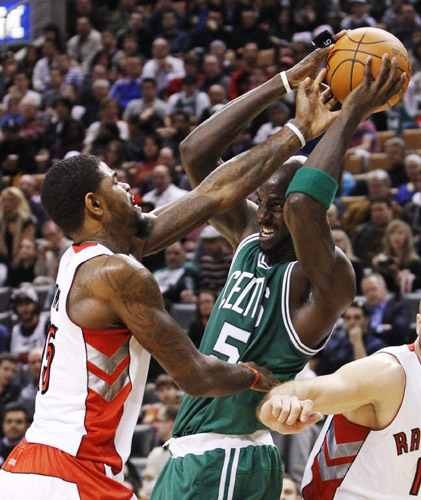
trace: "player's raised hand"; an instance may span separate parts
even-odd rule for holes
[[[318,48],[309,54],[290,69],[286,71],[287,77],[291,87],[297,87],[305,78],[309,77],[313,80],[315,79],[321,66],[325,61],[327,56],[335,44],[331,44],[330,46],[323,48]],[[348,30],[344,30],[333,36],[333,40],[336,41],[345,34]]]
[[[317,137],[328,128],[339,114],[339,111],[331,111],[332,107],[337,101],[330,93],[329,89],[322,85],[326,72],[326,68],[319,72],[314,81],[307,77],[299,86],[298,89],[296,105],[296,113],[294,122],[300,129],[307,140]]]
[[[301,401],[295,396],[274,394],[257,409],[257,417],[262,423],[271,429],[283,434],[293,434],[298,433],[317,422],[321,419],[321,413],[312,413],[313,402],[309,399]]]
[[[371,68],[371,56],[367,56],[364,72],[364,78],[360,85],[353,90],[345,99],[342,106],[342,110],[350,110],[356,114],[360,113],[363,117],[362,119],[366,118],[401,90],[407,78],[405,71],[399,76],[398,71],[398,66],[396,58],[389,60],[389,56],[387,53],[383,55],[381,67],[375,79],[373,79]]]

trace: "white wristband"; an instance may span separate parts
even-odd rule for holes
[[[292,89],[288,81],[288,79],[285,71],[281,71],[280,74],[283,84],[287,93],[293,92],[292,91]]]
[[[296,135],[300,141],[303,148],[306,144],[306,142],[304,137],[302,133],[293,123],[289,122],[288,122],[284,125],[287,127],[291,129]]]

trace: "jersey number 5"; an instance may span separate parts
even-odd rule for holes
[[[235,346],[226,341],[230,338],[235,339],[245,344],[247,344],[249,338],[252,333],[239,328],[229,323],[225,322],[221,330],[218,338],[213,349],[216,352],[224,355],[228,357],[227,362],[232,364],[236,364],[240,358],[240,354],[239,349]]]
[[[58,328],[50,323],[49,331],[42,370],[41,373],[41,394],[44,394],[48,391],[50,379],[51,364],[54,358],[55,352],[55,347],[52,341],[55,337]]]

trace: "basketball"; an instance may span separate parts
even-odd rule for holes
[[[407,51],[401,41],[389,32],[378,28],[364,27],[353,30],[346,34],[337,41],[328,57],[326,79],[334,96],[342,103],[350,92],[361,83],[364,77],[364,68],[368,55],[372,57],[371,65],[372,75],[376,77],[380,69],[382,57],[385,53],[389,53],[389,61],[396,56],[398,67],[398,75],[406,71],[407,79],[401,90],[396,94],[384,105],[376,110],[378,112],[396,104],[404,95],[408,86],[411,73],[411,66]]]

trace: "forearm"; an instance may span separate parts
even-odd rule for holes
[[[308,158],[306,162],[305,166],[316,168],[322,170],[331,176],[336,180],[339,181],[344,156],[355,129],[362,118],[362,114],[347,110],[343,110],[339,115],[335,122],[326,132]]]
[[[244,127],[248,123],[272,103],[277,101],[286,91],[278,74],[267,82],[232,101],[225,105],[224,108],[194,129],[191,133],[180,145],[180,151],[184,168],[194,186],[206,177],[215,167],[219,157]]]

